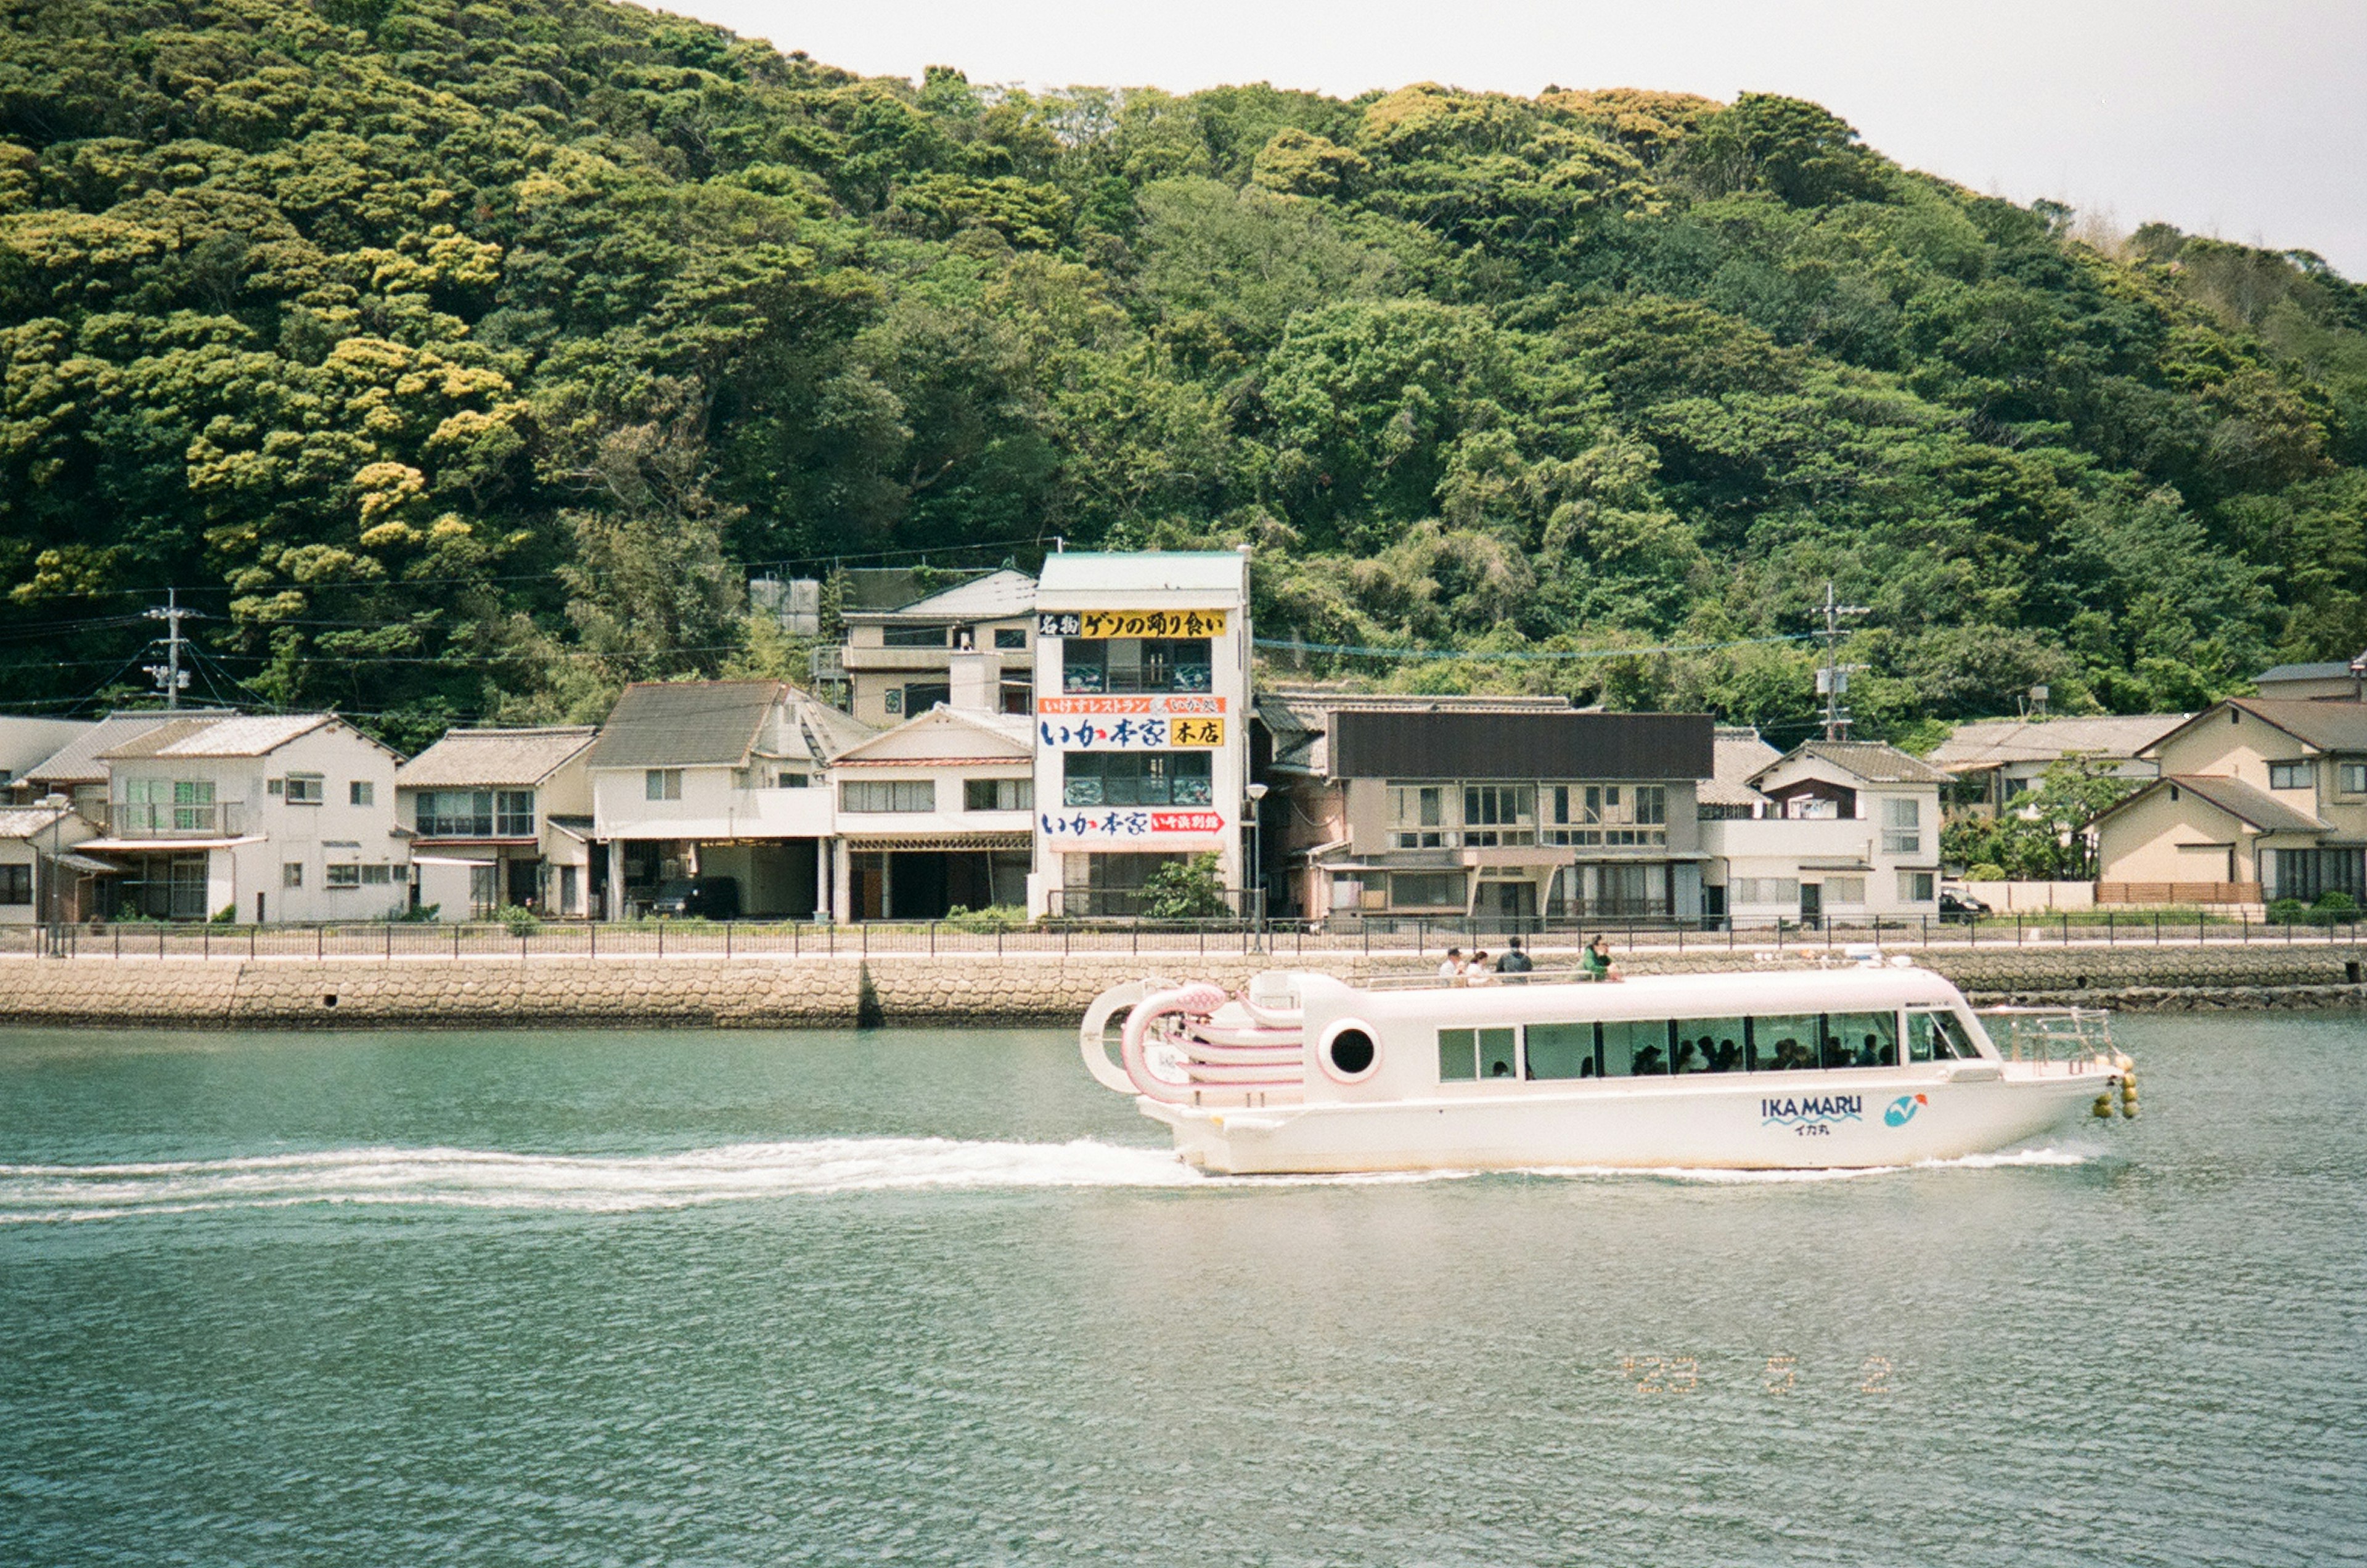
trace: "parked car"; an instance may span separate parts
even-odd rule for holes
[[[1970,923],[1978,918],[1992,913],[1990,906],[1965,892],[1943,889],[1939,896],[1938,904],[1941,919]]]
[[[651,915],[662,918],[693,918],[719,920],[737,919],[741,909],[740,893],[735,877],[711,876],[662,883],[651,906]]]

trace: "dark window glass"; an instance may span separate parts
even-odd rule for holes
[[[1589,1023],[1528,1025],[1526,1032],[1526,1061],[1528,1076],[1534,1079],[1566,1079],[1593,1077],[1595,1066],[1595,1025]]]

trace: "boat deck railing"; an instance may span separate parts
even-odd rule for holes
[[[2067,1066],[2115,1063],[2119,1054],[2112,1038],[2109,1010],[2072,1007],[2001,1007],[1983,1010],[1979,1014],[2003,1055],[2009,1061]]]

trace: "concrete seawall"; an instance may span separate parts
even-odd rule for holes
[[[889,1023],[1071,1022],[1104,987],[1147,974],[1207,978],[1235,987],[1274,962],[1253,955],[1035,955],[962,956],[670,958],[245,959],[11,961],[0,966],[0,1024],[191,1028],[457,1027],[562,1025],[767,1027],[844,1026],[874,1019]],[[1982,1003],[2071,1003],[2137,1010],[2367,1006],[2362,946],[2217,945],[1931,953],[1919,957]],[[1645,953],[1619,955],[1627,974],[1709,973],[1777,966],[1750,954]],[[1435,957],[1310,953],[1288,962],[1346,978],[1430,973]],[[1806,959],[1786,958],[1782,968],[1813,967]]]

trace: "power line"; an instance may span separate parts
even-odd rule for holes
[[[1305,642],[1299,640],[1253,637],[1254,646],[1272,649],[1425,660],[1579,660],[1644,656],[1663,653],[1707,651],[1741,647],[1811,640],[1822,634],[1810,632],[1687,644],[1670,644],[1627,649],[1575,650],[1528,649],[1504,650],[1393,649]]]

